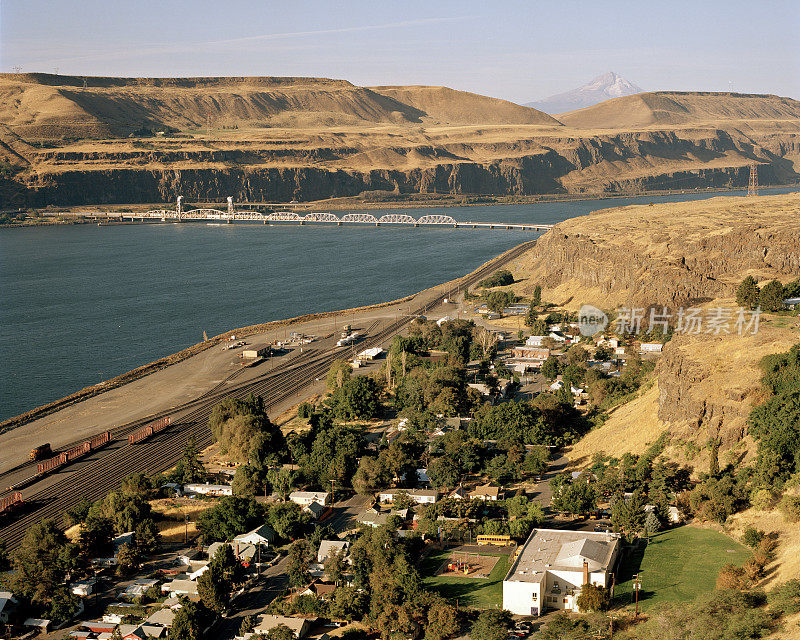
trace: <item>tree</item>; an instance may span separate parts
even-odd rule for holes
[[[567,352],[567,360],[571,365],[584,364],[589,360],[589,352],[580,344],[575,344],[570,346]]]
[[[471,640],[505,640],[508,634],[508,629],[512,623],[512,618],[510,612],[503,610],[486,610],[481,612],[470,630],[470,636]]]
[[[591,611],[598,612],[607,610],[610,604],[610,595],[608,590],[602,587],[597,586],[593,584],[587,584],[582,586],[576,602],[581,612]]]
[[[239,635],[243,636],[249,633],[252,633],[258,621],[255,615],[250,614],[244,617],[240,625],[239,631]]]
[[[356,376],[334,390],[329,399],[329,403],[335,417],[346,420],[361,419],[370,419],[378,416],[380,407],[379,400],[380,389],[374,379],[367,376]]]
[[[649,511],[646,516],[644,522],[644,530],[647,535],[650,536],[658,532],[661,528],[661,524],[658,517],[654,511]]]
[[[383,463],[382,459],[364,455],[360,460],[358,467],[352,481],[353,487],[358,493],[365,494],[371,494],[378,490],[387,487],[391,479],[391,475],[387,467]]]
[[[300,535],[304,522],[304,518],[300,506],[293,502],[287,502],[274,505],[269,512],[269,524],[275,532],[278,537],[284,540],[290,540]]]
[[[141,520],[135,527],[135,544],[137,553],[141,555],[147,555],[155,552],[161,540],[161,535],[157,525],[152,518],[148,517]]]
[[[291,586],[298,587],[304,586],[310,582],[309,563],[310,550],[308,544],[305,540],[298,540],[291,545],[288,556],[289,564],[287,572]]]
[[[178,482],[182,484],[201,482],[205,479],[205,469],[199,459],[199,453],[193,438],[189,438],[184,449],[183,455],[176,468],[177,477]]]
[[[220,452],[241,463],[248,463],[259,469],[264,469],[275,464],[282,458],[286,445],[283,435],[279,428],[272,424],[267,415],[263,399],[252,395],[244,400],[227,398],[215,406],[209,419],[209,426],[220,447]]]
[[[329,580],[337,586],[343,581],[347,566],[347,562],[346,558],[347,554],[346,550],[342,549],[328,558],[325,565],[326,572]]]
[[[89,557],[96,557],[101,555],[110,553],[112,545],[111,543],[114,535],[114,524],[111,519],[103,516],[95,515],[85,517],[85,521],[80,525],[80,531],[78,539],[78,543],[83,553]]]
[[[542,365],[541,372],[544,377],[550,380],[554,380],[559,374],[562,368],[560,362],[556,357],[551,355],[547,359]]]
[[[781,282],[777,280],[772,280],[761,288],[758,299],[759,305],[763,311],[778,311],[783,309],[784,290]]]
[[[537,445],[530,449],[530,451],[526,454],[523,465],[523,469],[525,473],[534,476],[539,476],[546,471],[549,465],[550,455],[548,448],[542,445]]]
[[[186,597],[182,596],[180,598],[181,607],[177,610],[173,619],[173,623],[168,635],[169,640],[198,640],[201,636],[201,632],[204,620],[207,616],[200,604],[189,601]]]
[[[331,392],[341,387],[350,379],[352,372],[352,367],[343,360],[335,360],[332,364],[327,375],[327,387]]]
[[[19,547],[11,558],[15,572],[8,583],[15,595],[23,597],[33,605],[48,610],[54,602],[54,594],[64,587],[67,574],[78,567],[78,546],[67,542],[66,536],[55,524],[52,520],[44,520],[30,527]]]
[[[542,289],[540,285],[536,285],[533,292],[531,303],[533,306],[538,307],[541,303],[541,299]]]
[[[119,546],[116,556],[116,574],[119,576],[126,576],[132,574],[138,568],[140,559],[136,549],[135,545],[129,543],[125,543]]]
[[[757,282],[753,276],[747,276],[741,283],[738,288],[736,294],[736,301],[739,306],[750,309],[754,309],[758,305],[759,297],[759,290]]]
[[[221,613],[225,611],[229,603],[230,584],[225,579],[221,568],[212,562],[208,569],[198,578],[197,583],[198,594],[204,606],[217,613]]]
[[[263,523],[263,510],[252,497],[224,496],[219,500],[215,506],[201,513],[198,519],[197,525],[207,543],[229,540],[252,529],[259,524]]]
[[[768,597],[771,610],[783,615],[791,615],[800,612],[800,579],[795,578],[787,581],[770,592]]]
[[[366,614],[369,608],[369,602],[367,594],[355,587],[343,585],[338,587],[334,592],[330,605],[330,613],[333,618],[350,621],[359,620]]]
[[[443,640],[455,634],[459,629],[458,613],[455,607],[442,597],[434,593],[426,591],[421,593],[414,604],[414,607],[423,618],[423,624],[425,631],[425,640]]]
[[[502,314],[502,311],[512,303],[513,303],[515,295],[509,291],[491,291],[487,297],[487,305],[489,309],[497,313]]]
[[[749,525],[743,532],[742,543],[752,548],[758,547],[758,545],[764,537],[764,531],[756,529]]]
[[[296,637],[293,631],[287,626],[283,624],[278,624],[267,632],[265,636],[268,640],[296,640]]]

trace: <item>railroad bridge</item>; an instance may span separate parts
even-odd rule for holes
[[[156,220],[182,222],[182,221],[233,222],[260,222],[264,224],[276,223],[315,224],[364,224],[378,226],[384,225],[431,226],[461,228],[506,229],[537,231],[546,231],[552,228],[552,224],[527,224],[496,222],[470,222],[458,221],[447,215],[424,215],[417,219],[409,215],[395,213],[387,214],[377,217],[369,213],[348,213],[340,217],[330,212],[309,212],[304,215],[288,210],[265,213],[255,210],[237,210],[232,197],[227,197],[227,209],[203,208],[185,210],[182,203],[183,197],[179,195],[175,209],[165,209],[153,210],[141,213],[128,213],[110,212],[103,215],[107,219]]]

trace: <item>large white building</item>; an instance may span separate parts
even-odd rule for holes
[[[301,506],[307,506],[314,502],[315,502],[321,505],[327,505],[331,500],[331,494],[323,491],[295,491],[289,494],[289,500]]]
[[[503,582],[503,608],[517,615],[540,615],[548,609],[577,610],[576,601],[582,586],[588,583],[603,587],[608,587],[620,550],[620,542],[617,534],[543,529],[535,529],[519,552]]]

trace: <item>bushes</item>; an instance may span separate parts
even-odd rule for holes
[[[791,579],[770,592],[768,598],[771,610],[781,615],[790,615],[800,612],[800,579]]]
[[[787,494],[783,496],[778,505],[786,520],[790,522],[796,522],[800,521],[800,496]]]
[[[760,530],[756,529],[752,527],[747,527],[744,532],[742,538],[742,543],[749,547],[754,548],[759,544],[764,537],[764,532]]]
[[[496,272],[487,278],[481,281],[477,285],[476,287],[485,288],[510,285],[514,283],[514,278],[510,271],[503,269]]]

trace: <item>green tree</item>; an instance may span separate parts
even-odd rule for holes
[[[542,365],[541,372],[544,377],[550,380],[554,380],[560,373],[562,369],[561,364],[557,358],[551,355],[545,361]]]
[[[757,282],[753,276],[747,276],[741,283],[738,288],[736,294],[736,301],[738,305],[749,309],[753,309],[758,305],[760,292],[758,287]]]
[[[173,620],[173,624],[169,631],[168,636],[169,640],[198,640],[201,636],[201,632],[204,622],[208,616],[201,605],[191,601],[184,597],[180,597],[181,607],[177,610]]]
[[[205,542],[209,543],[229,540],[236,536],[247,532],[263,522],[263,509],[257,504],[253,498],[234,496],[224,496],[217,502],[215,506],[201,513],[198,519],[197,526],[203,534]]]
[[[366,376],[355,376],[334,390],[328,401],[335,417],[346,420],[361,419],[371,419],[377,417],[380,411],[379,395],[381,391],[374,379]]]
[[[787,581],[770,592],[768,597],[771,610],[783,615],[791,615],[800,612],[800,579],[795,578]]]
[[[229,456],[238,462],[251,464],[260,469],[275,465],[283,456],[286,445],[283,435],[279,428],[272,424],[267,415],[262,397],[251,396],[244,400],[227,398],[215,406],[209,419],[209,423],[212,433],[219,444],[221,453]]]
[[[571,365],[584,364],[589,360],[589,352],[580,344],[573,344],[567,351],[567,360]]]
[[[267,632],[265,636],[268,640],[296,640],[296,637],[293,631],[287,626],[283,624],[278,624]]]
[[[514,294],[509,291],[491,291],[487,297],[487,305],[489,309],[497,313],[502,314],[503,309],[509,306],[514,300]]]
[[[119,576],[128,576],[135,572],[139,566],[140,558],[134,544],[124,543],[118,548],[116,556],[116,574]]]
[[[78,568],[78,546],[68,543],[64,534],[52,520],[44,520],[30,527],[12,558],[14,573],[8,582],[14,594],[28,601],[34,606],[47,611],[54,602],[54,594],[64,587],[67,574]]]
[[[610,595],[608,590],[602,587],[597,586],[593,584],[587,584],[582,586],[576,602],[581,612],[591,611],[596,612],[604,611],[608,609],[610,605]]]
[[[645,518],[643,527],[646,534],[650,536],[656,533],[660,530],[661,524],[658,517],[654,511],[649,511]]]
[[[343,360],[335,360],[332,364],[327,375],[327,387],[330,392],[342,387],[351,377],[352,371],[352,367]]]
[[[293,539],[301,534],[305,521],[300,506],[292,502],[287,502],[274,505],[269,512],[269,524],[275,532],[278,537],[284,540],[289,540]]]
[[[783,309],[784,290],[781,282],[777,280],[772,280],[761,288],[758,299],[759,305],[763,311],[778,311]]]
[[[294,587],[300,587],[310,583],[309,562],[310,550],[308,544],[305,540],[297,540],[290,546],[288,556],[289,564],[287,572],[290,584]]]
[[[387,487],[391,479],[391,474],[381,458],[377,458],[365,455],[359,461],[358,468],[352,480],[353,487],[358,493],[365,494],[371,494],[380,489]]]
[[[177,466],[178,482],[183,484],[199,482],[203,482],[206,476],[205,469],[199,459],[199,453],[193,438],[189,438],[184,449],[183,455]]]
[[[531,303],[537,308],[541,303],[542,289],[540,285],[536,285],[533,292]]]
[[[508,634],[508,630],[512,623],[512,618],[510,612],[503,610],[486,610],[481,612],[470,630],[470,636],[471,640],[505,640]]]
[[[197,583],[198,594],[204,606],[210,610],[220,614],[227,609],[229,602],[230,585],[224,578],[222,570],[212,562],[208,569],[198,578]]]
[[[334,592],[331,602],[330,608],[331,616],[336,619],[350,621],[362,619],[369,609],[369,599],[367,593],[354,587],[344,585],[337,588]]]

